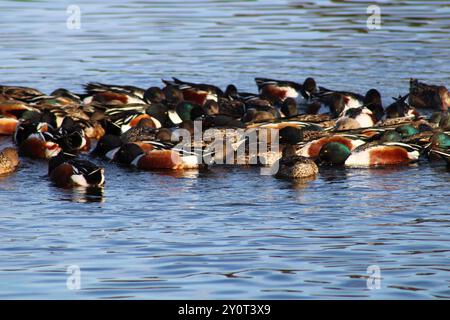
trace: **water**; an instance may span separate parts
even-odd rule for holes
[[[139,172],[105,163],[107,184],[103,190],[56,189],[46,178],[46,162],[23,159],[20,172],[0,178],[0,298],[89,299],[119,298],[194,299],[262,298],[290,299],[309,298],[450,298],[450,212],[448,208],[450,173],[442,163],[422,162],[414,166],[392,169],[321,169],[318,179],[296,183],[259,175],[258,168],[214,167],[208,171],[179,174]],[[255,91],[253,76],[263,76],[301,81],[308,76],[314,76],[321,85],[364,92],[373,86],[381,90],[386,104],[395,95],[407,92],[409,76],[450,86],[450,4],[446,1],[380,1],[382,24],[380,30],[368,31],[366,25],[368,1],[192,1],[154,2],[113,0],[103,3],[78,0],[81,11],[81,30],[71,30],[66,28],[67,6],[74,1],[1,1],[0,71],[2,84],[32,85],[48,93],[62,86],[79,92],[82,83],[90,81],[148,86],[160,85],[160,78],[174,76],[189,80],[210,82],[222,86],[233,82],[242,90]],[[81,269],[81,290],[67,289],[67,266],[76,265]],[[372,265],[381,268],[381,289],[368,290],[366,269]],[[0,145],[7,145],[10,138],[1,138]]]

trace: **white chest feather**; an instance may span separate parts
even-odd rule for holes
[[[349,156],[345,162],[345,165],[348,166],[365,167],[370,165],[370,155],[368,151],[369,150],[364,150],[364,151],[353,153]]]

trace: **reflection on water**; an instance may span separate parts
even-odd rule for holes
[[[95,202],[104,202],[104,188],[100,187],[78,187],[76,188],[64,189],[65,192],[63,196],[60,200],[65,201],[71,201],[80,203]]]
[[[59,189],[48,180],[46,162],[24,159],[19,172],[0,178],[0,298],[238,298],[449,298],[449,170],[442,162],[424,163],[414,166],[377,170],[322,168],[315,180],[295,182],[259,175],[259,168],[215,167],[205,171],[174,172],[141,172],[105,163],[107,185],[102,189]],[[78,0],[82,13],[80,30],[66,29],[66,8],[73,1],[1,1],[1,83],[36,86],[48,93],[59,86],[81,91],[81,84],[90,81],[148,86],[161,84],[159,78],[177,75],[187,80],[212,82],[222,86],[232,83],[247,91],[255,91],[253,76],[264,76],[302,81],[307,76],[315,76],[321,85],[364,92],[374,86],[380,89],[387,104],[391,96],[406,92],[409,77],[450,85],[450,4],[446,1],[379,2],[382,14],[382,29],[366,31],[366,8],[374,1],[211,1],[93,2]],[[67,268],[75,264],[82,270],[81,291],[66,289]],[[369,290],[366,285],[369,265],[380,266],[382,279],[380,290]],[[0,139],[0,147],[9,143],[9,139]]]

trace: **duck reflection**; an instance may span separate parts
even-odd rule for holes
[[[66,200],[73,202],[80,203],[102,203],[105,201],[104,196],[104,187],[74,187],[76,188],[65,189],[65,194],[69,196]]]

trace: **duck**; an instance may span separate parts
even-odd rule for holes
[[[20,121],[13,136],[13,143],[18,147],[20,156],[22,156],[39,159],[49,159],[57,155],[63,149],[55,142],[55,138],[51,132],[49,132],[49,127],[47,123],[27,121]]]
[[[401,96],[400,94],[397,98],[393,97],[391,98],[395,101],[389,105],[385,111],[387,120],[388,119],[393,119],[403,117],[418,118],[420,115],[418,111],[413,107],[409,104],[406,101],[409,96],[409,94],[408,94]]]
[[[37,133],[31,135],[21,143],[18,145],[19,149],[19,154],[22,156],[38,159],[50,159],[55,156],[62,151],[62,148],[56,143],[52,141],[47,140],[43,133]]]
[[[351,152],[358,147],[367,143],[368,138],[364,136],[360,135],[344,134],[334,134],[332,135],[328,135],[311,141],[301,146],[297,153],[301,156],[309,158],[315,159],[319,158],[320,151],[324,145],[334,142],[344,144]]]
[[[328,89],[323,87],[319,87],[319,92],[315,94],[315,96],[313,100],[319,108],[319,113],[321,109],[322,110],[328,110],[334,117],[338,117],[343,115],[348,109],[357,108],[364,106],[365,96],[359,95],[361,94],[345,91],[337,91]]]
[[[260,95],[266,97],[270,100],[274,101],[279,99],[282,103],[286,98],[291,98],[295,99],[296,103],[300,105],[309,103],[311,99],[315,94],[318,90],[316,83],[313,77],[309,77],[304,80],[303,84],[291,81],[271,79],[267,78],[254,78],[257,85]]]
[[[283,148],[282,155],[277,164],[278,169],[275,175],[280,178],[297,179],[312,177],[317,175],[319,171],[318,167],[314,161],[305,157],[299,156],[296,154],[294,145],[287,145]]]
[[[48,174],[50,178],[57,186],[66,188],[78,186],[83,187],[98,187],[103,186],[105,182],[104,169],[87,160],[76,159],[75,155],[63,152],[62,152],[49,160]]]
[[[410,82],[409,99],[409,103],[412,107],[417,108],[432,109],[442,111],[447,111],[450,106],[450,93],[445,86],[431,85],[421,82],[417,79],[410,78]]]
[[[344,111],[342,116],[336,121],[335,128],[336,131],[342,131],[355,129],[362,128],[366,128],[373,127],[377,123],[377,119],[374,113],[368,107],[363,106],[355,108],[351,108]]]
[[[148,119],[146,123],[154,128],[161,128],[164,124],[160,122],[166,120],[164,110],[168,110],[165,107],[151,106],[148,109],[146,105],[137,104],[139,105],[129,105],[125,107],[117,108],[111,108],[105,111],[105,115],[107,118],[105,119],[107,128],[106,132],[119,135],[138,125],[141,120]]]
[[[197,156],[192,154],[186,156],[169,146],[164,146],[163,148],[146,151],[139,145],[135,143],[126,143],[118,150],[114,157],[114,161],[124,165],[133,166],[139,169],[148,171],[160,169],[180,170],[187,169],[196,169],[200,167],[199,161]],[[154,144],[160,147],[164,144],[158,143]]]
[[[224,96],[224,92],[216,86],[209,84],[200,84],[189,82],[183,81],[172,76],[172,80],[162,80],[166,87],[174,87],[181,90],[184,100],[190,102],[201,105],[203,106],[207,100],[212,100],[218,102],[219,98],[220,97]]]
[[[372,112],[374,121],[376,123],[382,120],[385,115],[385,112],[383,106],[380,92],[376,89],[372,88],[367,91],[363,101],[365,106]]]
[[[19,156],[16,148],[8,147],[0,151],[0,175],[8,174],[12,172],[16,171],[19,166],[20,163]]]
[[[86,84],[85,83],[84,87],[86,94],[83,100],[83,104],[89,104],[94,103],[118,105],[137,104],[148,104],[144,97],[146,90],[133,86],[129,86],[113,85],[96,82],[90,82]]]
[[[6,101],[0,103],[0,116],[8,117],[18,119],[20,119],[23,114],[27,111],[36,110],[36,109],[31,107],[26,103],[19,101]]]
[[[99,157],[106,158],[110,160],[114,159],[115,154],[120,148],[124,143],[120,136],[111,134],[106,134],[99,139],[94,149],[92,150],[91,155]]]
[[[52,130],[53,140],[66,152],[71,153],[88,152],[90,149],[91,143],[90,139],[86,136],[85,132],[81,126],[70,117],[66,117],[63,121],[62,125],[56,130]]]
[[[365,144],[351,151],[346,145],[338,142],[330,142],[323,146],[319,154],[319,158],[322,164],[331,165],[344,165],[350,167],[372,167],[381,166],[404,165],[418,161],[420,154],[420,147],[398,142],[387,142],[383,143],[375,142]]]
[[[263,121],[252,123],[247,124],[247,128],[275,129],[279,130],[288,127],[294,127],[309,131],[322,131],[325,129],[321,125],[316,123],[303,121],[300,121],[296,119],[278,119],[280,120],[267,121]]]
[[[32,99],[40,96],[44,96],[45,94],[38,90],[33,88],[20,86],[14,86],[0,85],[0,95],[4,96],[5,97],[9,100],[14,100],[26,102]]]
[[[437,132],[431,137],[429,145],[427,146],[428,150],[428,154],[429,158],[433,160],[437,158],[439,158],[444,159],[448,164],[449,162],[450,146],[450,134],[443,132]]]
[[[297,104],[294,98],[286,98],[283,102],[280,108],[281,114],[282,117],[287,118],[293,117],[298,115],[298,111]]]

